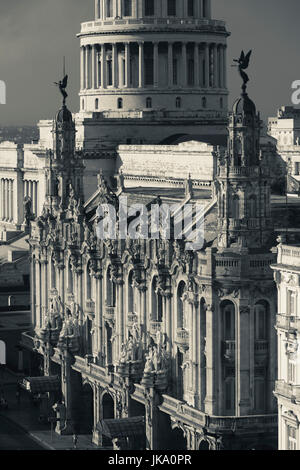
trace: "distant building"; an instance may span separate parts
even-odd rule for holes
[[[288,245],[283,242],[278,245],[278,254],[277,263],[273,267],[275,280],[277,284],[278,292],[278,311],[276,325],[278,344],[278,379],[276,383],[275,393],[278,403],[278,420],[279,442],[279,450],[300,450],[300,362],[299,358],[300,350],[299,346],[300,342],[300,252],[299,245]]]

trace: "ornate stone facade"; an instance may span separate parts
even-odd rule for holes
[[[96,237],[98,216],[95,203],[109,202],[117,206],[120,195],[142,197],[141,193],[129,194],[121,183],[115,193],[100,172],[94,206],[83,205],[80,190],[82,183],[82,168],[74,150],[74,127],[72,119],[66,109],[58,113],[54,130],[54,149],[48,156],[48,193],[43,214],[37,221],[31,223],[30,247],[33,293],[32,302],[35,327],[35,347],[44,359],[44,374],[60,373],[66,416],[61,432],[70,432],[75,428],[88,427],[96,444],[107,444],[97,425],[103,419],[141,416],[145,417],[145,447],[149,449],[250,449],[259,446],[275,448],[277,416],[273,393],[276,370],[276,337],[272,327],[275,322],[276,302],[275,287],[270,266],[274,261],[269,238],[271,224],[267,215],[263,217],[261,211],[270,209],[269,180],[258,152],[259,122],[254,105],[244,94],[234,107],[229,129],[230,138],[227,155],[219,155],[218,176],[215,190],[216,200],[203,199],[205,219],[204,245],[197,250],[188,250],[185,240],[128,239],[102,240]],[[243,198],[246,194],[257,198],[250,217]],[[184,197],[198,198],[188,190]],[[241,198],[237,202],[234,191],[239,191]],[[58,187],[50,183],[57,178]],[[153,194],[151,201],[158,201]],[[85,404],[90,404],[88,413]]]

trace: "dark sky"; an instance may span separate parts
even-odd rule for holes
[[[69,106],[73,112],[78,110],[79,69],[79,41],[76,36],[80,29],[80,22],[93,19],[94,9],[94,0],[0,0],[0,79],[7,82],[7,105],[0,105],[0,125],[34,124],[40,119],[53,118],[59,103],[57,91],[51,82],[61,78],[63,54],[67,56],[67,70],[70,75]],[[300,78],[300,33],[299,29],[300,7],[299,0],[213,0],[213,18],[218,19],[225,19],[232,34],[229,40],[228,57],[228,64],[239,55],[241,48],[253,50],[253,58],[249,74],[252,80],[249,85],[249,93],[255,101],[263,116],[273,115],[277,108],[284,104],[291,105],[291,83]],[[235,69],[228,67],[229,71],[228,81],[231,94],[230,103],[239,94],[240,82]]]

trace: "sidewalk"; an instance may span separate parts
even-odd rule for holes
[[[39,409],[33,405],[28,394],[22,390],[20,397],[20,404],[17,403],[16,395],[18,376],[12,373],[5,371],[3,375],[3,389],[5,398],[8,403],[8,410],[0,410],[0,415],[10,420],[16,425],[28,434],[37,442],[47,450],[73,450],[73,443],[72,436],[60,436],[54,432],[51,432],[51,425],[39,423]],[[91,442],[91,435],[78,435],[77,450],[101,450]]]

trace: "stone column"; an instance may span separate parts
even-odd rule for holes
[[[105,68],[105,64],[106,60],[105,55],[105,44],[101,44],[101,88],[106,88]]]
[[[80,80],[80,87],[82,91],[84,88],[84,67],[85,49],[83,45],[80,49],[80,64],[81,70],[80,75],[81,73]]]
[[[99,88],[100,76],[99,66],[100,62],[100,56],[98,48],[98,45],[95,46],[96,50],[96,89],[98,89]]]
[[[205,404],[205,412],[210,415],[214,414],[216,401],[216,393],[217,391],[215,377],[215,350],[216,346],[215,337],[215,322],[214,307],[211,305],[207,305],[206,316],[206,348],[205,346],[206,362],[207,382]]]
[[[250,337],[249,333],[250,329],[250,308],[247,306],[240,306],[239,312],[237,315],[237,327],[236,350],[236,412],[237,416],[241,416],[249,414],[251,409],[250,390]]]
[[[126,88],[129,88],[130,86],[130,43],[126,42],[128,43],[125,43],[125,72],[124,83]]]
[[[218,48],[217,44],[214,44],[213,49],[213,85],[216,89],[218,86]]]
[[[210,63],[209,44],[206,43],[205,46],[204,54],[205,58],[205,76],[204,78],[205,88],[209,88],[210,82]]]
[[[182,45],[182,82],[181,84],[184,89],[187,85],[187,44],[183,42]]]
[[[112,44],[112,84],[113,88],[117,88],[118,86],[118,63],[117,48],[117,44]]]
[[[95,89],[97,88],[96,83],[96,63],[97,59],[96,52],[96,45],[93,45],[91,49],[92,59],[92,81],[91,85],[93,89]]]
[[[224,49],[222,43],[219,47],[219,55],[220,63],[219,61],[220,66],[219,73],[220,78],[219,79],[219,86],[220,88],[224,88],[224,55],[223,51]]]
[[[173,72],[174,74],[173,67],[173,43],[168,42],[168,87],[171,88],[173,87]]]
[[[194,86],[198,88],[200,85],[200,74],[199,57],[199,45],[198,43],[194,43]]]
[[[227,47],[225,44],[223,47],[223,80],[223,84],[224,88],[227,88]]]
[[[144,86],[144,44],[143,42],[139,42],[139,88],[143,88]]]
[[[159,61],[158,46],[159,44],[155,42],[153,45],[153,56],[154,74],[154,87],[158,87],[159,77]]]
[[[89,81],[89,68],[90,50],[90,46],[86,46],[85,51],[86,49],[85,66],[85,87],[87,90],[90,86]]]

